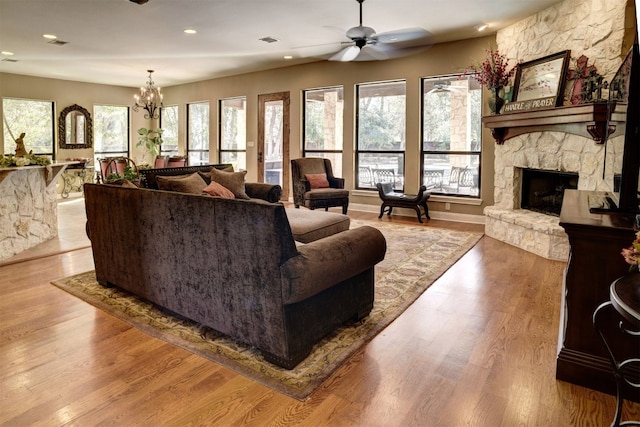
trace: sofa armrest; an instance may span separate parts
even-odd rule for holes
[[[261,199],[269,202],[274,203],[280,201],[282,190],[281,186],[272,184],[265,183],[261,183],[247,182],[245,185],[245,191],[247,195],[251,198]]]
[[[288,260],[280,267],[283,285],[283,298],[286,305],[302,301],[320,292],[371,268],[384,259],[386,251],[386,240],[380,231],[370,226],[362,226],[357,228],[344,231],[298,247],[298,255]]]

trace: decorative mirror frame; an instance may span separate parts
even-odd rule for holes
[[[59,148],[64,149],[71,149],[92,148],[93,135],[92,122],[91,116],[88,110],[76,104],[67,107],[60,113],[58,121],[58,130]],[[81,113],[85,116],[85,143],[81,144],[67,143],[66,138],[66,116],[73,111],[77,111]]]

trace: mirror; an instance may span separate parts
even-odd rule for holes
[[[69,149],[80,148],[91,148],[93,135],[92,130],[92,120],[89,112],[81,106],[74,104],[64,109],[60,114],[58,124],[59,148]]]

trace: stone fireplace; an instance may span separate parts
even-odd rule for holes
[[[576,174],[578,190],[610,190],[603,179],[604,146],[596,144],[591,138],[559,132],[546,131],[524,134],[508,139],[501,145],[495,145],[494,205],[485,208],[485,231],[487,235],[547,258],[566,261],[569,253],[569,242],[557,216],[522,208],[523,169],[530,169]],[[572,58],[570,68],[575,69],[575,61],[581,54],[589,58],[589,64],[595,64],[598,72],[608,80],[615,73],[632,40],[625,40],[626,28],[626,12],[633,6],[626,0],[613,0],[605,2],[594,0],[564,0],[530,17],[499,31],[496,37],[497,49],[511,59],[525,62],[570,49]]]
[[[569,243],[563,228],[559,224],[558,213],[544,213],[522,208],[522,201],[523,178],[525,170],[534,170],[539,173],[554,172],[559,181],[552,181],[552,186],[565,186],[582,190],[596,190],[602,188],[603,158],[603,146],[595,143],[592,139],[559,132],[536,132],[512,138],[495,147],[495,186],[494,195],[495,205],[485,208],[486,223],[485,232],[489,236],[549,259],[567,261],[569,252]],[[547,189],[538,189],[533,192],[548,193]]]

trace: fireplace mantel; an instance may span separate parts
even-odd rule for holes
[[[491,129],[492,135],[498,144],[502,144],[508,139],[520,135],[533,132],[554,131],[568,133],[594,139],[597,144],[602,144],[606,141],[607,137],[615,132],[617,126],[623,123],[626,116],[626,105],[616,105],[612,114],[612,120],[608,122],[609,110],[609,105],[607,101],[539,110],[532,110],[503,114],[484,116],[482,121],[486,127]]]

